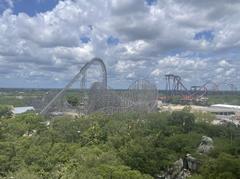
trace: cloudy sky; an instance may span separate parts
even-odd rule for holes
[[[125,88],[133,81],[139,78],[148,78],[155,82],[159,88],[165,88],[164,75],[169,73],[180,75],[187,86],[202,84],[207,81],[235,83],[240,88],[240,1],[235,0],[117,0],[0,0],[0,87],[63,87],[79,70],[82,65],[94,57],[101,57],[107,65],[109,84],[112,88]]]

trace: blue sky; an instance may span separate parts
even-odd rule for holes
[[[38,13],[43,13],[47,11],[51,11],[58,3],[59,0],[16,0],[12,1],[8,0],[2,0],[2,1],[0,4],[0,10],[1,14],[6,8],[11,8],[13,12],[13,14],[25,13],[29,15],[30,16],[34,16]]]
[[[18,0],[14,2],[13,13],[16,14],[23,12],[28,14],[30,16],[34,16],[38,13],[43,12],[50,11],[58,4],[58,0]]]
[[[211,30],[206,30],[199,32],[195,34],[194,39],[197,40],[201,40],[212,41],[214,37],[214,32]]]
[[[125,88],[135,80],[139,78],[147,78],[156,83],[157,87],[161,89],[165,88],[164,75],[170,73],[180,75],[188,88],[192,85],[200,85],[209,80],[219,83],[226,81],[233,83],[240,89],[240,63],[239,59],[240,39],[239,31],[240,1],[216,0],[189,1],[185,0],[129,0],[50,0],[1,0],[0,6],[0,87],[32,87],[36,88],[53,87],[62,87],[77,73],[81,66],[92,58],[97,56],[103,59],[107,66],[109,81],[109,85],[113,88]],[[99,73],[96,66],[89,70],[89,82],[99,79]]]

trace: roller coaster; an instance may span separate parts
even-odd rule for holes
[[[108,114],[133,111],[140,113],[141,112],[149,112],[154,111],[157,107],[157,99],[163,99],[167,102],[176,97],[180,98],[181,102],[206,102],[207,98],[206,96],[210,93],[217,93],[224,85],[226,92],[233,92],[238,90],[235,85],[226,81],[219,83],[212,81],[208,81],[202,85],[191,86],[189,90],[184,84],[182,79],[179,75],[169,74],[165,75],[166,85],[166,96],[158,98],[158,91],[154,83],[151,83],[150,80],[143,79],[137,80],[126,90],[117,91],[108,86],[107,75],[107,69],[102,59],[98,58],[93,58],[91,61],[87,62],[66,86],[60,91],[54,95],[47,94],[42,101],[42,108],[40,114],[45,115],[54,112],[73,111],[82,114],[89,114],[98,112],[102,112]],[[78,106],[73,106],[66,100],[65,96],[67,91],[70,90],[75,82],[80,89],[78,92]],[[91,86],[87,87],[89,69],[96,66],[95,65],[99,66],[101,70],[93,69],[101,73],[99,73],[100,78],[96,81],[92,82]]]
[[[98,58],[94,58],[85,64],[69,83],[48,102],[42,106],[44,106],[40,113],[41,115],[45,115],[50,113],[54,111],[57,112],[63,111],[70,108],[70,110],[83,114],[89,114],[97,112],[102,112],[108,114],[131,111],[140,112],[150,112],[156,109],[157,105],[158,93],[156,85],[147,80],[138,80],[129,86],[128,90],[122,92],[118,92],[108,87],[107,82],[107,72],[106,67],[102,59]],[[66,91],[70,89],[73,85],[73,84],[80,82],[80,91],[79,106],[75,107],[71,106],[64,98]],[[93,65],[97,65],[101,68],[100,72],[101,80],[93,82],[89,90],[86,88],[87,72]]]
[[[165,74],[166,86],[166,95],[163,99],[167,101],[171,101],[175,96],[180,97],[180,100],[186,102],[206,102],[208,93],[216,93],[220,91],[223,92],[231,92],[231,94],[235,94],[233,93],[238,90],[237,89],[235,85],[226,81],[217,83],[213,81],[208,81],[202,85],[192,86],[191,86],[189,90],[184,84],[181,77],[177,75],[171,74],[167,74],[166,76]],[[221,89],[219,88],[224,87],[226,88]]]

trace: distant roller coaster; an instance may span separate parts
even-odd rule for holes
[[[78,108],[78,112],[84,114],[90,114],[96,112],[102,112],[108,114],[112,114],[118,112],[125,112],[129,111],[142,112],[150,112],[156,109],[157,104],[158,92],[156,86],[147,80],[138,80],[133,83],[126,91],[118,92],[108,87],[107,82],[107,72],[106,67],[103,61],[99,58],[93,58],[91,61],[86,63],[68,84],[47,103],[41,111],[40,114],[45,115],[53,111],[49,109],[54,107],[54,111],[60,111],[70,105],[63,104],[63,96],[67,90],[71,88],[74,83],[80,82],[80,90],[84,91],[86,96],[82,97],[80,103],[82,108]],[[87,72],[90,67],[95,64],[101,66],[100,76],[102,77],[101,81],[93,83],[90,89],[86,89]],[[57,101],[60,101],[61,105],[57,104]],[[59,108],[63,105],[64,107]]]
[[[212,81],[208,81],[202,85],[196,86],[191,86],[188,90],[183,83],[181,77],[177,75],[171,74],[167,74],[166,76],[165,74],[166,88],[166,95],[163,99],[164,99],[169,102],[170,101],[176,96],[180,97],[181,102],[182,101],[189,102],[206,102],[207,98],[206,97],[208,93],[215,93],[220,91],[223,92],[230,92],[227,94],[233,94],[237,91],[237,87],[233,84],[226,81],[217,83]],[[219,88],[221,87],[225,87],[225,89],[223,88]]]

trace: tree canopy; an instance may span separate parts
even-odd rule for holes
[[[190,153],[201,161],[201,167],[193,176],[193,178],[230,178],[237,179],[240,174],[240,164],[239,160],[240,152],[239,128],[233,126],[229,127],[219,126],[215,126],[203,121],[195,120],[198,116],[185,110],[171,113],[167,112],[146,114],[137,114],[133,113],[119,114],[108,116],[101,114],[97,114],[75,118],[62,117],[48,118],[43,118],[34,113],[28,113],[9,118],[5,116],[1,118],[0,125],[0,176],[3,178],[44,178],[112,178],[129,178],[135,179],[144,178],[148,179],[155,177],[165,170],[172,166],[174,162],[188,153]],[[199,155],[197,149],[203,135],[213,138],[215,147],[209,156]],[[47,125],[47,121],[50,121],[50,125]]]

